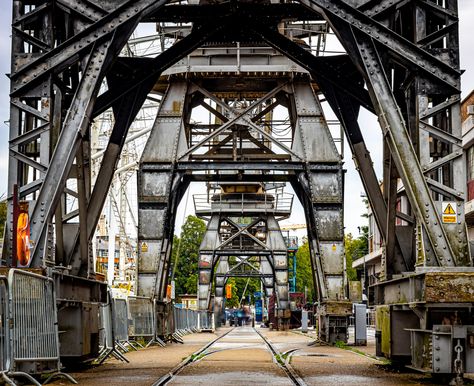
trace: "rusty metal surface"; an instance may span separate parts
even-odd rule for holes
[[[474,302],[474,271],[465,272],[457,271],[455,272],[425,272],[416,274],[412,274],[375,285],[375,304],[399,304],[422,303],[470,303]]]
[[[319,308],[319,313],[323,315],[332,315],[336,316],[339,315],[343,316],[352,314],[352,302],[348,301],[328,301],[321,304]]]
[[[45,271],[41,268],[24,268],[25,271],[36,274],[40,275],[45,276]],[[4,267],[0,267],[0,276],[8,276],[8,274],[11,269],[16,269],[14,268]]]
[[[474,302],[474,272],[459,273],[439,272],[432,272],[430,273],[426,273],[424,279],[424,301],[429,302],[454,303],[466,303]]]

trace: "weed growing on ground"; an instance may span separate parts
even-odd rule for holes
[[[348,348],[347,344],[343,341],[341,341],[339,340],[335,342],[335,346],[342,349],[348,349]]]

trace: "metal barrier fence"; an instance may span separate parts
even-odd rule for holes
[[[214,315],[212,312],[204,311],[198,311],[198,327],[197,325],[198,330],[202,331],[203,330],[209,330],[213,331],[215,329],[214,324]]]
[[[173,312],[175,324],[175,332],[180,336],[182,336],[190,333],[197,332],[197,318],[198,312],[194,310],[173,306]]]
[[[13,377],[26,377],[32,384],[39,385],[41,384],[30,375],[40,375],[44,373],[53,373],[50,378],[60,375],[74,383],[78,383],[67,374],[61,373],[56,303],[53,279],[23,270],[10,269],[8,278],[0,276],[0,379],[13,386]],[[147,344],[154,342],[165,345],[159,337],[180,342],[183,335],[202,330],[214,330],[214,318],[211,312],[179,308],[168,302],[153,301],[151,298],[130,296],[127,300],[115,298],[109,292],[108,303],[100,305],[100,338],[102,349],[97,360],[100,364],[110,355],[128,362],[117,347],[127,351],[122,343],[129,343],[130,338],[151,338]]]
[[[145,297],[129,296],[127,300],[119,298],[113,298],[110,293],[108,304],[102,304],[100,310],[101,326],[101,340],[103,347],[96,362],[100,364],[110,355],[122,360],[126,360],[122,353],[127,352],[129,348],[143,347],[140,338],[148,338],[147,346],[156,343],[165,346],[164,341],[172,341],[183,343],[182,336],[187,334],[204,330],[214,330],[214,322],[213,313],[205,311],[198,311],[176,307],[172,303],[155,300]]]
[[[190,328],[192,332],[198,332],[197,325],[198,316],[197,312],[193,310],[187,309],[188,313],[188,321],[190,326],[188,327]]]
[[[109,303],[105,304],[100,304],[99,311],[99,319],[100,323],[99,336],[100,343],[103,349],[99,352],[98,361],[101,362],[107,357],[106,353],[113,348],[113,339],[112,322],[112,318],[111,311]]]
[[[214,315],[212,312],[192,310],[173,306],[172,315],[173,315],[174,329],[172,335],[172,337],[175,341],[182,342],[181,337],[187,334],[205,330],[213,331],[215,328],[214,319]]]
[[[112,304],[113,317],[114,329],[114,337],[116,342],[127,342],[129,338],[128,333],[128,326],[129,322],[128,319],[128,308],[126,299],[114,298]]]
[[[144,348],[138,341],[131,341],[129,335],[130,317],[129,308],[128,304],[127,299],[121,298],[113,298],[112,303],[112,316],[113,320],[114,340],[115,344],[124,352],[128,352],[130,348],[131,349],[136,351],[138,347]]]
[[[7,371],[7,365],[8,367],[7,358],[9,357],[9,353],[8,338],[7,334],[8,318],[8,296],[7,287],[8,285],[6,277],[0,275],[0,372]]]
[[[108,294],[108,303],[100,305],[99,313],[101,329],[100,330],[100,337],[102,344],[102,348],[96,361],[99,364],[103,363],[109,356],[113,356],[118,359],[128,363],[129,362],[117,349],[116,326],[120,323],[116,315],[114,306],[115,302],[111,295],[110,291]]]
[[[14,384],[10,377],[25,377],[34,384],[41,385],[30,374],[54,373],[46,380],[46,384],[52,378],[59,375],[68,378],[72,383],[77,383],[73,378],[66,374],[60,372],[59,339],[58,335],[56,302],[53,279],[22,270],[10,269],[7,284],[3,280],[2,291],[4,296],[8,293],[8,305],[5,310],[5,302],[2,302],[4,310],[8,316],[8,327],[3,324],[4,339],[8,340],[7,349],[3,352],[4,357],[2,377],[7,383]]]
[[[171,303],[155,300],[154,306],[155,324],[155,331],[156,337],[162,341],[173,340],[173,335],[175,332],[175,323],[173,309]]]
[[[149,298],[145,297],[131,296],[128,299],[128,308],[130,316],[129,330],[128,335],[131,338],[151,338],[149,344],[155,339],[154,320],[154,310],[153,301]]]
[[[54,280],[24,271],[11,270],[9,275],[10,311],[11,318],[14,322],[11,329],[12,353],[11,369],[15,371],[24,371],[30,373],[36,372],[36,366],[45,367],[54,369],[58,367],[59,357],[59,351],[58,334],[56,322],[56,304],[53,290]]]

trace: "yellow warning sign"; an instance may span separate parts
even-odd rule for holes
[[[443,214],[456,214],[456,213],[453,208],[451,204],[452,203],[448,203],[448,204],[445,209],[444,208]]]
[[[141,252],[148,252],[148,246],[146,242],[143,242],[141,245]]]
[[[457,206],[456,202],[442,202],[442,222],[445,223],[456,223],[457,221]]]

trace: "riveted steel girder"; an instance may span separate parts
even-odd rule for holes
[[[459,81],[460,73],[458,69],[454,68],[428,52],[419,47],[377,21],[342,0],[301,0],[301,3],[316,12],[323,13],[330,23],[336,20],[340,23],[346,24],[358,31],[366,37],[382,45],[388,54],[392,56],[398,62],[417,71],[424,73],[429,78],[434,78],[446,87],[453,90],[458,90],[460,85]],[[335,26],[334,31],[338,34],[339,28]],[[341,38],[342,45],[345,45],[345,39]]]
[[[89,125],[94,100],[99,90],[101,80],[104,75],[104,67],[110,64],[112,57],[110,50],[115,49],[114,41],[109,41],[92,50],[84,74],[63,125],[62,134],[56,148],[37,198],[37,202],[32,213],[34,220],[31,226],[31,239],[36,243],[29,265],[38,266],[42,264],[41,260],[45,248],[44,241],[46,226],[54,211],[60,195],[65,186],[68,175],[79,145],[81,136],[83,136]],[[118,45],[126,44],[123,39]],[[132,26],[128,26],[130,35]]]
[[[309,82],[294,82],[292,86],[292,103],[294,107],[296,133],[292,149],[303,157],[307,165],[332,166],[325,168],[309,168],[299,176],[300,182],[305,186],[306,196],[305,203],[307,220],[309,225],[308,231],[314,276],[320,290],[321,300],[344,300],[344,274],[343,261],[344,257],[343,236],[343,179],[341,158],[336,148],[323,114],[322,108]]]
[[[129,25],[129,33],[120,38],[125,38],[123,45],[133,31],[129,24],[135,25],[144,17],[151,12],[155,11],[167,3],[167,0],[143,0],[138,2],[130,0],[104,16],[96,22],[63,43],[53,49],[46,52],[37,59],[32,61],[17,71],[12,76],[12,95],[18,95],[32,83],[37,82],[54,70],[57,73],[81,57],[95,45],[104,41],[108,41],[124,26]],[[115,48],[114,55],[118,55],[121,45]],[[84,14],[91,11],[84,10]]]
[[[400,173],[414,210],[418,221],[423,224],[439,264],[447,266],[455,266],[458,259],[463,260],[465,251],[453,250],[450,242],[442,225],[440,216],[436,208],[421,168],[404,125],[404,121],[389,85],[378,53],[372,41],[359,33],[354,33],[362,62],[366,69],[368,83],[375,106],[381,119],[381,125],[388,142],[392,156]]]
[[[177,156],[178,152],[186,147],[183,128],[183,117],[185,113],[185,101],[188,85],[186,81],[179,81],[170,85],[169,89],[163,99],[151,133],[141,157],[138,178],[138,235],[139,245],[147,245],[139,250],[138,273],[138,293],[145,296],[155,296],[161,299],[164,295],[167,279],[167,270],[171,251],[174,223],[174,217],[177,206],[181,198],[181,190],[187,186],[182,181],[182,176],[174,170],[173,163]],[[154,169],[143,167],[148,164],[158,164],[164,167],[160,169]]]

